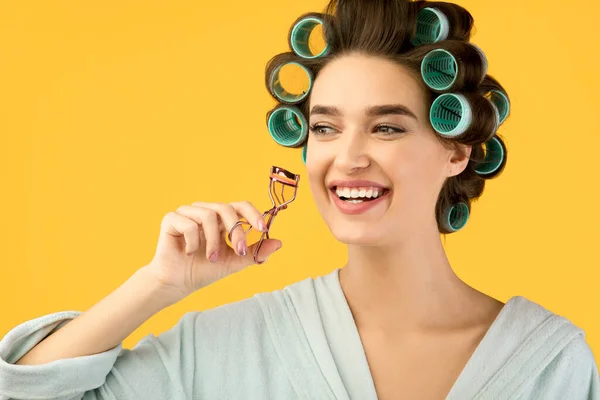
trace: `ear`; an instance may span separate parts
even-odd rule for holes
[[[465,145],[457,143],[455,145],[455,150],[450,151],[448,162],[448,177],[456,176],[463,172],[469,162],[472,149],[472,145]]]

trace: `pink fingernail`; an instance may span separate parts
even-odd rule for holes
[[[246,242],[247,241],[243,240],[239,242],[237,247],[238,253],[238,255],[245,256],[246,254]]]
[[[261,220],[259,220],[258,225],[259,230],[264,232],[266,229],[266,224]]]
[[[209,258],[210,262],[215,263],[217,261],[218,255],[218,251],[216,251],[212,253]]]

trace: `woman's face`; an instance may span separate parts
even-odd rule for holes
[[[437,229],[435,218],[435,204],[442,185],[447,177],[461,173],[469,159],[456,160],[457,154],[442,145],[429,123],[429,108],[424,90],[413,75],[404,67],[386,59],[353,54],[333,60],[323,68],[315,81],[311,92],[309,120],[310,129],[306,164],[309,182],[318,208],[328,226],[337,239],[346,244],[381,245],[403,240],[410,233],[429,228]]]

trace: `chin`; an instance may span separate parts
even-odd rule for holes
[[[364,223],[352,223],[341,221],[335,221],[328,225],[331,232],[338,241],[347,245],[370,246],[378,246],[384,243],[385,234],[383,229],[376,224],[372,223],[368,224]]]

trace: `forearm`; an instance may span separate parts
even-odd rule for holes
[[[86,311],[43,340],[20,359],[16,364],[23,365],[33,365],[49,363],[56,360],[96,354],[106,351],[118,345],[142,324],[152,316],[170,305],[169,298],[157,280],[152,277],[145,268],[141,268],[113,292]]]

